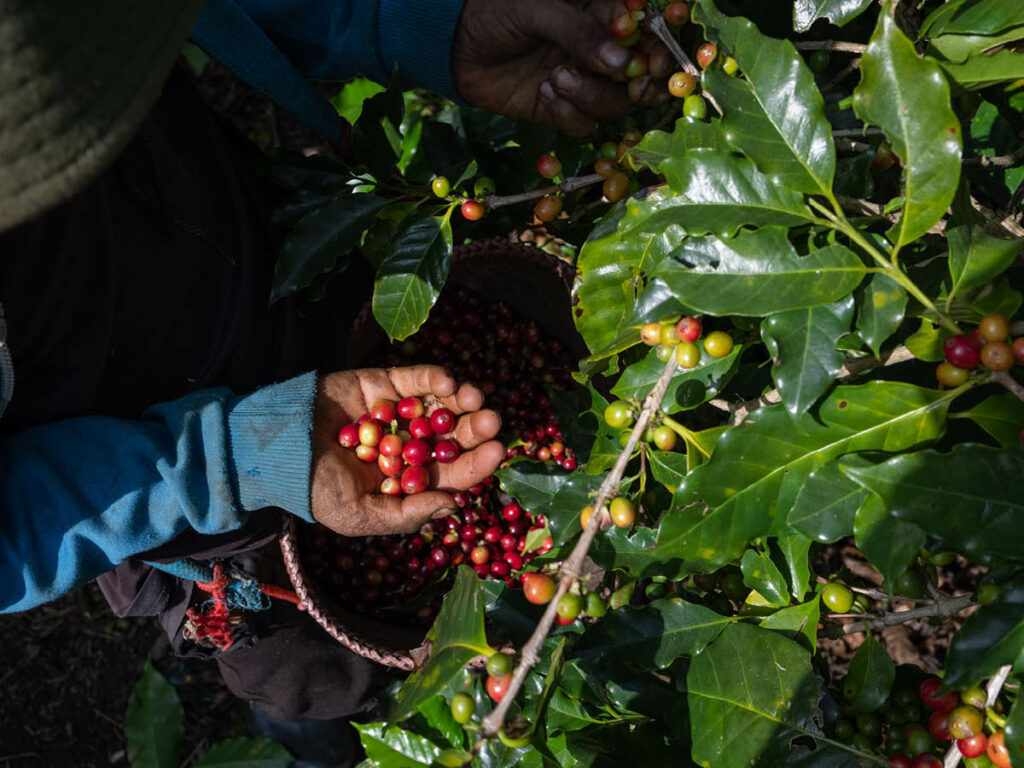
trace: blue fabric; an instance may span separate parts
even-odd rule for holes
[[[237,399],[226,390],[207,390],[152,408],[141,421],[128,421],[98,417],[74,419],[32,428],[0,440],[0,612],[24,610],[54,599],[111,568],[121,560],[170,541],[189,527],[207,535],[234,530],[244,523],[250,510],[268,506],[279,507],[310,521],[309,487],[312,457],[310,439],[316,376],[310,373]]]
[[[261,611],[269,609],[271,601],[268,595],[262,591],[259,583],[251,578],[232,574],[231,580],[227,586],[225,600],[228,608],[246,611]],[[145,561],[148,565],[184,580],[208,583],[214,580],[214,567],[189,559],[185,559],[168,563]]]

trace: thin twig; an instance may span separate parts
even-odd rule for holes
[[[852,60],[824,86],[820,89],[824,93],[826,93],[836,86],[850,74],[854,71],[859,68],[861,60],[859,56]]]
[[[1021,400],[1024,400],[1024,388],[1006,371],[999,371],[990,373],[990,381],[997,383],[1003,386]]]
[[[661,14],[653,14],[648,23],[649,28],[669,50],[680,66],[684,71],[698,79],[701,77],[701,72],[693,62],[683,50],[669,29],[667,23]]]
[[[967,166],[998,167],[1007,168],[1019,165],[1024,159],[1024,145],[1011,154],[991,157],[980,155],[963,158],[962,165]]]
[[[873,617],[863,618],[859,621],[833,628],[827,628],[825,632],[826,636],[839,636],[862,633],[872,630],[878,630],[916,620],[936,617],[948,618],[964,610],[975,603],[972,594],[958,597],[940,597],[907,611],[885,614]],[[848,617],[848,614],[829,614],[826,618]]]
[[[543,197],[560,191],[568,193],[584,187],[603,182],[606,178],[599,174],[590,174],[590,175],[568,178],[561,184],[517,194],[504,196],[490,195],[483,199],[484,204],[491,209],[498,208]]]
[[[585,557],[598,531],[603,514],[593,514],[576,545],[567,559],[562,563],[557,590],[528,641],[523,647],[519,663],[514,671],[507,691],[493,711],[483,720],[482,729],[485,737],[494,737],[501,730],[510,707],[530,671],[539,661],[541,648],[555,620],[558,601],[567,593],[579,576]],[[612,470],[602,483],[593,505],[595,510],[602,510],[606,503],[616,492],[635,449],[654,414],[659,410],[677,366],[674,360],[670,358],[655,386],[645,400],[635,425]]]
[[[802,41],[794,42],[794,47],[798,50],[817,50],[834,51],[861,54],[866,50],[867,45],[842,41]]]
[[[994,704],[1012,669],[1012,665],[1007,665],[1000,668],[994,676],[990,679],[986,689],[987,696],[986,703],[986,707],[992,707]],[[961,753],[955,742],[950,747],[945,755],[943,763],[943,768],[955,768],[961,761]]]
[[[843,137],[850,138],[857,138],[865,136],[877,136],[884,135],[884,132],[879,128],[868,126],[862,128],[844,129],[833,130],[832,134],[833,138],[839,138]]]

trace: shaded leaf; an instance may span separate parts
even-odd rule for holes
[[[994,279],[1011,266],[1021,248],[1022,241],[997,238],[987,234],[982,226],[961,225],[947,229],[946,235],[949,247],[949,257],[948,261],[952,284],[948,293],[949,297],[955,296],[959,291],[978,287]]]
[[[944,684],[949,687],[959,687],[976,684],[994,674],[1002,665],[1022,663],[1021,654],[1024,650],[1024,576],[1018,575],[1003,583],[1001,592],[992,604],[978,607],[954,636],[947,654]]]
[[[1003,0],[974,0],[963,4],[958,4],[952,13],[939,14],[935,13],[929,16],[922,28],[931,36],[942,34],[961,34],[994,35],[1008,28],[1024,25],[1024,7],[1014,3],[1008,3]]]
[[[1015,50],[1003,49],[993,53],[974,56],[961,64],[940,61],[941,66],[947,75],[958,84],[969,90],[976,90],[1006,81],[1024,77],[1024,56]]]
[[[179,768],[181,743],[184,733],[182,704],[173,686],[156,669],[147,657],[142,676],[133,688],[126,711],[124,728],[126,749],[133,768]]]
[[[545,514],[555,494],[568,480],[570,475],[561,468],[550,464],[524,460],[499,469],[495,473],[500,480],[502,489],[517,500],[533,516]]]
[[[369,760],[376,766],[383,768],[418,768],[431,765],[442,752],[441,748],[419,735],[385,723],[378,722],[366,724],[352,723],[359,732],[360,740]]]
[[[1015,41],[1024,37],[1024,28],[1017,27],[1005,31],[997,35],[951,34],[943,34],[929,39],[929,52],[938,54],[937,58],[943,59],[951,63],[961,64],[971,57],[980,55],[1006,43]]]
[[[790,602],[787,592],[787,584],[781,573],[769,557],[759,553],[752,549],[748,549],[743,555],[740,564],[744,584],[757,592],[773,607],[787,606]]]
[[[884,273],[876,273],[858,288],[856,325],[855,330],[876,356],[880,355],[882,346],[899,327],[904,318],[908,297],[905,289]]]
[[[797,601],[802,601],[809,587],[811,575],[809,556],[811,540],[803,535],[793,534],[777,538],[778,546],[784,558],[787,568],[787,578],[789,582],[790,592]]]
[[[1010,755],[1024,756],[1024,703],[1021,703],[1021,696],[1014,702],[1008,717],[1006,718],[1005,737],[1005,743]]]
[[[883,12],[861,62],[861,80],[854,92],[854,110],[859,118],[882,129],[903,165],[905,198],[902,216],[888,233],[896,249],[916,240],[942,218],[953,199],[959,179],[962,147],[959,121],[951,108],[949,85],[934,60],[919,57],[911,41],[902,33],[888,12]]]
[[[807,32],[816,20],[823,18],[838,26],[842,26],[856,17],[871,5],[871,0],[794,0],[793,21],[794,30],[800,32]]]
[[[888,699],[895,677],[895,665],[887,651],[868,633],[850,663],[849,670],[844,683],[844,697],[852,708],[858,711],[865,712],[875,711]]]
[[[555,545],[560,546],[581,532],[580,513],[591,501],[592,494],[602,482],[603,477],[573,472],[568,474],[566,481],[560,486],[543,513],[547,516],[548,526]]]
[[[655,575],[673,575],[673,567],[656,547],[656,531],[649,528],[639,527],[631,534],[623,529],[613,527],[596,537],[589,553],[591,557],[598,565],[607,570],[621,570],[637,578]]]
[[[926,542],[926,536],[919,526],[898,519],[891,514],[879,496],[868,493],[857,511],[854,526],[855,542],[867,558],[890,583],[910,566]],[[844,468],[849,465],[844,462],[840,462]]]
[[[268,739],[256,738],[231,738],[214,745],[193,764],[191,768],[288,768],[295,760],[282,744]]]
[[[950,418],[969,418],[999,442],[1002,447],[1011,448],[1020,444],[1021,431],[1024,427],[1024,402],[1010,392],[991,396],[968,410],[950,414]]]
[[[855,516],[868,492],[859,485],[846,477],[840,469],[839,461],[832,461],[809,474],[807,480],[797,494],[787,520],[789,526],[810,539],[823,543],[832,543],[853,534]]]

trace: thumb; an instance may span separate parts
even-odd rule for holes
[[[508,4],[508,11],[515,14],[514,22],[523,33],[535,39],[539,38],[558,46],[570,54],[584,67],[594,72],[609,76],[620,75],[632,57],[629,50],[619,45],[607,25],[603,25],[591,14],[563,0],[529,0]]]
[[[413,533],[417,531],[427,522],[435,517],[441,517],[454,512],[456,508],[452,496],[443,492],[425,492],[402,498],[377,494],[366,494],[360,501],[362,524],[367,532],[362,535],[380,535]]]

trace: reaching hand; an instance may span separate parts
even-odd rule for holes
[[[328,374],[320,379],[314,414],[311,496],[313,518],[331,529],[346,536],[382,535],[414,532],[430,519],[454,512],[455,506],[450,494],[441,490],[432,490],[402,498],[380,494],[378,490],[383,477],[376,463],[365,463],[337,443],[338,430],[368,411],[373,403],[381,399],[396,401],[405,397],[433,398],[438,404],[460,414],[453,437],[464,452],[451,464],[430,464],[431,489],[466,489],[481,482],[495,470],[505,455],[503,445],[494,439],[500,427],[499,416],[492,410],[481,410],[483,395],[476,387],[467,384],[457,389],[454,380],[443,368],[425,365],[390,369],[366,369]]]
[[[561,0],[466,0],[455,35],[452,57],[452,67],[457,90],[465,100],[496,113],[537,122],[553,122],[566,133],[583,137],[595,129],[597,120],[618,117],[628,111],[630,98],[647,105],[662,103],[669,96],[662,81],[672,70],[671,54],[660,44],[646,39],[640,45],[650,56],[649,77],[638,79],[628,89],[622,74],[631,57],[630,50],[620,46],[609,30],[610,21],[626,11],[621,0],[584,0],[576,4]]]

